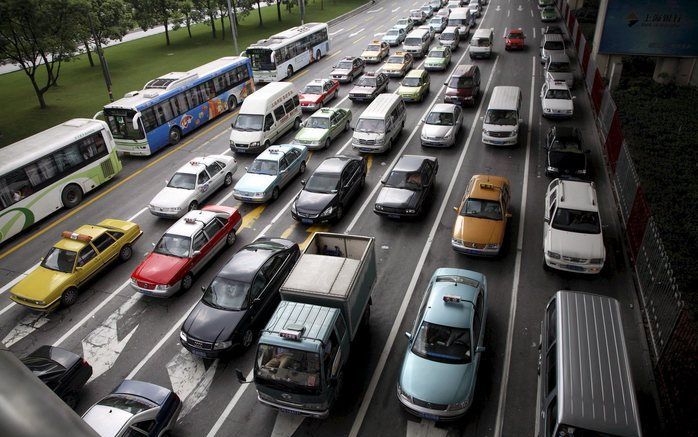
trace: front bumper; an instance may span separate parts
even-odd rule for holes
[[[352,148],[357,151],[363,153],[383,153],[387,151],[387,143],[371,145],[359,144],[352,143]]]
[[[162,298],[167,298],[172,296],[180,290],[181,286],[181,280],[170,286],[169,286],[164,290],[157,290],[144,287],[140,286],[132,281],[130,283],[131,287],[137,291],[143,294],[151,297]]]
[[[301,103],[301,110],[304,112],[308,112],[312,111],[313,112],[317,110],[322,107],[322,104],[319,102],[315,103]]]
[[[420,137],[421,146],[426,147],[452,147],[455,143],[455,136],[452,138],[446,138]]]
[[[375,98],[375,96],[371,94],[349,94],[349,100],[354,101],[370,102],[371,101]]]
[[[446,70],[447,66],[446,64],[426,64],[425,62],[424,68],[425,70],[430,71],[442,71]]]
[[[264,143],[261,141],[259,145],[250,147],[250,144],[236,143],[231,142],[230,147],[233,152],[238,153],[257,153],[263,151],[265,148]]]
[[[486,244],[484,247],[472,247],[475,245],[467,245],[461,241],[455,241],[453,238],[451,241],[451,245],[454,251],[464,254],[476,256],[491,257],[499,255],[501,249],[501,245],[496,248],[488,248]]]
[[[468,411],[469,407],[458,410],[448,411],[450,410],[439,410],[423,407],[412,402],[404,396],[398,393],[398,398],[402,406],[410,413],[416,416],[430,420],[439,421],[452,421],[460,419]]]
[[[165,218],[170,219],[177,219],[183,216],[187,212],[186,208],[182,208],[181,210],[177,211],[163,211],[158,208],[149,208],[149,212],[153,215],[157,217]]]
[[[332,74],[331,79],[336,80],[341,83],[349,83],[352,81],[350,76],[343,76],[333,75]]]
[[[586,264],[570,262],[563,259],[557,259],[549,257],[546,252],[544,256],[546,265],[551,268],[558,270],[575,273],[588,274],[599,274],[603,268],[603,264]]]
[[[491,57],[491,51],[481,51],[483,52],[476,51],[474,52],[471,47],[469,55],[471,59],[487,59]]]
[[[518,142],[518,135],[505,137],[495,137],[482,133],[482,141],[484,144],[498,146],[507,146],[516,145]]]
[[[215,359],[225,355],[241,345],[234,343],[231,347],[224,349],[209,349],[199,348],[191,344],[187,341],[182,340],[180,336],[180,343],[190,352],[194,355],[198,357],[209,359]]]
[[[522,44],[505,44],[505,49],[508,50],[522,50],[524,49],[524,45]]]
[[[546,112],[544,109],[542,112],[543,117],[553,119],[568,119],[573,118],[573,111],[572,113],[564,112]],[[551,110],[554,111],[556,110]]]
[[[378,215],[396,219],[409,218],[418,216],[419,210],[415,209],[389,208],[383,207],[385,209],[378,209],[378,205],[374,205],[373,212]]]
[[[238,193],[234,193],[233,196],[236,199],[242,202],[249,203],[265,203],[271,198],[271,194],[265,194],[261,197],[256,197]]]
[[[407,71],[401,70],[383,70],[384,73],[390,77],[396,77],[400,78],[404,76],[406,72]]]
[[[326,216],[320,216],[319,214],[315,214],[299,213],[291,211],[292,217],[293,219],[302,223],[302,224],[309,225],[332,222],[332,221],[336,220],[336,208],[332,213]]]
[[[46,301],[39,301],[11,294],[10,293],[10,299],[14,302],[18,304],[37,311],[48,312],[54,309],[60,305],[60,296],[53,301],[49,303],[40,303]]]
[[[258,401],[268,406],[279,410],[286,413],[294,415],[299,415],[312,418],[319,419],[326,419],[329,415],[329,408],[324,410],[314,411],[310,411],[306,410],[293,406],[289,406],[265,400],[258,394]]]
[[[399,95],[405,103],[406,102],[420,102],[423,100],[424,94],[418,95],[420,94],[409,94],[407,95],[403,94],[399,94]]]
[[[474,96],[468,96],[448,95],[444,95],[444,103],[450,103],[462,105],[468,104],[469,105],[475,105],[475,100]]]

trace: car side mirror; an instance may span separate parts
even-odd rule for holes
[[[482,353],[486,351],[486,348],[483,346],[478,346],[475,351],[477,353]]]
[[[200,255],[201,253],[201,251],[199,250],[197,250],[193,252],[193,257],[196,257]]]
[[[412,336],[413,335],[409,332],[405,332],[405,336],[409,339],[411,340]]]
[[[151,243],[151,244],[154,248],[156,245],[156,243]]]
[[[201,291],[204,292],[206,291],[206,286],[201,286]]]
[[[575,100],[576,98],[576,96],[572,96],[572,99]]]
[[[513,217],[512,213],[507,212],[506,214],[506,218],[511,218]]]
[[[165,181],[165,185],[167,186],[169,182],[166,178]]]
[[[76,266],[75,270],[77,271],[81,271],[83,268],[83,266]]]
[[[458,212],[458,207],[454,206],[453,209],[455,212]]]
[[[235,128],[235,124],[233,121],[231,124],[231,128],[235,129],[233,128]]]
[[[306,180],[304,179],[303,178],[300,182],[302,186],[305,186],[306,184]]]
[[[245,168],[245,171],[248,171],[248,166],[243,167]]]

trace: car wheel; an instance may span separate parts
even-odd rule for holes
[[[64,207],[68,208],[72,208],[78,205],[82,201],[83,197],[83,191],[78,185],[74,184],[70,184],[64,188],[61,195],[61,199]]]
[[[275,186],[272,192],[272,200],[274,201],[278,199],[279,195],[279,188]]]
[[[249,329],[246,329],[242,337],[242,345],[244,349],[248,349],[252,344],[254,340],[254,334],[252,330],[248,328]]]
[[[72,305],[77,301],[78,297],[78,291],[76,287],[71,287],[63,292],[61,296],[61,305],[64,307],[68,307]]]
[[[224,186],[226,186],[227,187],[231,185],[233,181],[233,178],[231,173],[227,173],[225,176],[224,181]]]
[[[299,117],[294,120],[293,130],[297,130],[299,129],[301,125],[301,121],[300,117]]]
[[[199,205],[197,201],[193,201],[189,204],[188,208],[188,212],[189,211],[195,210],[199,208]]]
[[[287,69],[287,78],[289,78],[293,75],[294,71],[292,66],[290,64]]]
[[[174,128],[170,130],[169,135],[169,141],[171,145],[174,145],[178,144],[181,139],[181,132],[178,128]]]
[[[348,120],[345,125],[344,130],[345,132],[349,131],[350,127],[350,123]]]
[[[181,291],[186,291],[190,289],[192,287],[193,283],[193,277],[192,273],[188,273],[182,278],[181,283]]]
[[[228,100],[228,111],[231,112],[237,107],[237,100],[235,96],[230,96]]]
[[[121,249],[119,252],[119,261],[123,263],[123,262],[127,262],[132,256],[133,252],[132,248],[130,244],[125,244]]]
[[[236,233],[234,230],[232,231],[226,235],[226,245],[229,246],[233,246],[236,240]]]
[[[299,174],[304,174],[306,170],[306,162],[304,161],[302,161],[299,168]]]
[[[264,144],[264,148],[266,149],[270,147],[270,143],[269,140],[266,140]]]
[[[336,217],[336,221],[340,221],[342,219],[343,215],[343,209],[341,205],[338,205],[337,208]]]
[[[328,137],[325,141],[324,146],[322,146],[326,149],[329,148],[330,144],[330,140]]]

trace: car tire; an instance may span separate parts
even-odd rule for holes
[[[306,170],[306,162],[304,161],[302,161],[299,167],[299,174],[304,174]]]
[[[169,135],[169,141],[171,145],[175,145],[179,143],[181,139],[182,134],[180,130],[180,129],[175,127],[170,130]]]
[[[233,230],[226,235],[226,245],[229,247],[233,246],[236,240],[236,232]]]
[[[293,130],[297,130],[299,129],[301,125],[301,121],[300,117],[299,117],[294,120]]]
[[[199,205],[197,201],[193,201],[189,204],[188,209],[188,211],[192,211],[198,209],[199,207]]]
[[[344,129],[345,132],[348,132],[350,128],[350,123],[351,122],[347,121],[345,126]]]
[[[181,285],[180,290],[184,292],[184,291],[188,291],[192,286],[193,284],[193,277],[192,273],[188,273],[182,278],[181,283]]]
[[[249,348],[252,344],[254,341],[254,333],[251,329],[247,328],[244,332],[242,336],[242,340],[241,342],[242,346],[245,350]]]
[[[237,107],[237,100],[235,96],[230,96],[228,99],[228,111],[231,112]]]
[[[226,187],[230,187],[228,186],[232,185],[233,181],[232,173],[227,173],[225,176],[224,181],[224,186]]]
[[[266,149],[270,147],[271,144],[270,144],[269,140],[266,140],[264,144],[264,148]]]
[[[274,187],[271,198],[273,202],[279,198],[279,189],[278,187]]]
[[[120,250],[118,256],[119,261],[123,263],[127,262],[132,256],[133,252],[132,246],[129,244],[125,244]]]
[[[290,64],[287,69],[287,78],[289,78],[293,75],[294,71],[293,67]]]
[[[322,56],[320,49],[316,51],[315,62],[316,62],[320,60]]]
[[[342,205],[338,205],[337,207],[337,211],[335,221],[338,222],[343,218],[343,209]]]
[[[325,141],[323,148],[326,149],[328,149],[330,146],[330,140],[328,137]]]
[[[83,192],[80,186],[74,184],[70,184],[64,188],[61,194],[61,198],[63,206],[70,209],[75,207],[82,201],[83,197]]]
[[[72,305],[77,301],[78,297],[78,291],[76,287],[71,287],[66,290],[62,294],[60,299],[62,307],[68,307]]]

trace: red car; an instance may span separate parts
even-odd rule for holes
[[[185,291],[192,287],[194,275],[199,272],[214,255],[225,247],[232,246],[236,239],[236,232],[240,229],[242,217],[236,208],[214,205],[209,205],[200,210],[194,210],[187,213],[165,232],[152,252],[148,254],[131,275],[131,286],[140,292],[153,297],[169,297],[181,290]]]
[[[523,50],[525,46],[525,36],[522,29],[511,29],[505,38],[505,50]]]
[[[306,85],[302,92],[300,94],[300,99],[301,109],[304,111],[314,111],[322,107],[332,99],[338,97],[339,86],[339,82],[335,80],[325,79],[315,79]]]

